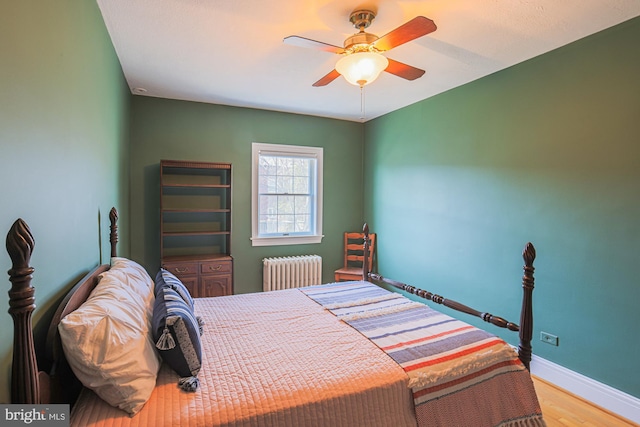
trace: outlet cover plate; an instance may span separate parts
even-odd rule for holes
[[[540,339],[541,341],[551,345],[558,346],[559,344],[559,338],[556,336],[552,334],[544,332],[540,332]]]

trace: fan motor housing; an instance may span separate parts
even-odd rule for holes
[[[376,41],[379,37],[373,34],[362,31],[351,36],[344,41],[344,48],[349,49],[355,46],[360,45],[369,45]]]
[[[380,38],[373,34],[365,32],[364,29],[369,27],[375,18],[375,13],[369,10],[357,10],[351,13],[349,20],[359,32],[351,36],[344,41],[344,48],[356,52],[370,50],[370,45]]]

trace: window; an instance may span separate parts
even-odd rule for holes
[[[322,182],[323,148],[257,143],[252,143],[252,245],[257,246],[320,243],[322,238]]]

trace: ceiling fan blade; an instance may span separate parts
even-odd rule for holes
[[[341,47],[310,39],[298,36],[289,36],[284,38],[283,42],[290,45],[307,48],[311,48],[338,54],[342,53],[346,50]]]
[[[418,16],[376,40],[373,44],[379,51],[387,51],[410,41],[435,31],[437,28],[433,21],[423,16]]]
[[[423,70],[388,58],[389,64],[384,71],[388,72],[395,75],[408,80],[414,80],[422,76],[426,72]]]
[[[329,73],[316,82],[311,86],[315,87],[319,87],[327,85],[340,76],[340,72],[339,74],[335,69]]]

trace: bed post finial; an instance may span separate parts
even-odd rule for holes
[[[369,248],[370,244],[369,231],[369,225],[365,222],[363,226],[364,239],[363,246],[363,252],[362,281],[369,281],[368,260]]]
[[[533,263],[536,256],[536,252],[534,247],[530,242],[526,244],[523,253],[523,257],[525,264],[523,268],[524,272],[522,281],[523,291],[523,296],[521,314],[519,335],[520,339],[518,350],[519,357],[527,369],[530,369],[530,363],[532,356],[532,348],[531,343],[533,330],[532,294],[534,287],[534,270]]]
[[[116,208],[112,207],[109,213],[110,225],[110,237],[111,253],[111,257],[116,257],[117,255],[118,232],[117,231],[118,225],[117,227],[118,214]]]
[[[13,319],[14,325],[14,336],[11,387],[11,395],[12,403],[40,404],[40,389],[33,337],[31,315],[35,308],[35,291],[31,284],[33,269],[29,264],[35,242],[28,226],[22,219],[18,219],[14,223],[7,235],[6,244],[7,251],[12,261],[12,268],[8,271],[9,279],[12,284],[9,294],[9,312]]]

